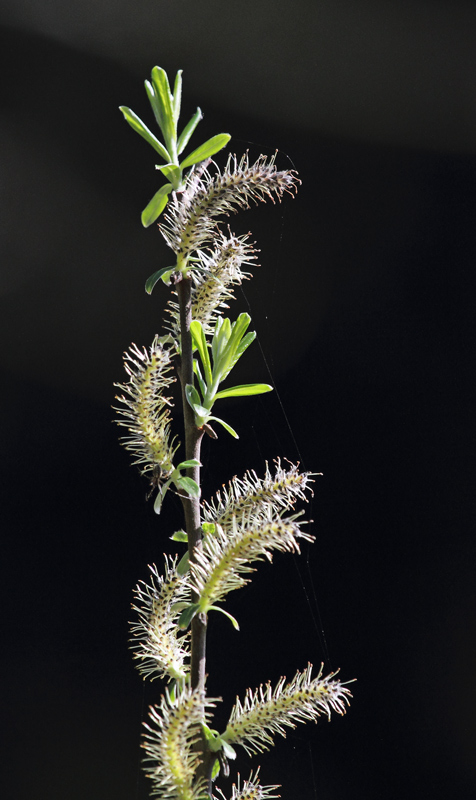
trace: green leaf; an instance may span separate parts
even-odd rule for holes
[[[236,351],[238,355],[237,354],[237,359],[239,358],[256,338],[256,333],[257,332],[253,331],[246,334],[242,339]]]
[[[199,109],[198,107],[195,113],[185,127],[182,132],[178,140],[177,145],[177,152],[179,156],[182,153],[189,141],[199,122],[203,117],[200,107]]]
[[[193,409],[195,405],[196,406],[201,406],[201,400],[197,390],[192,384],[187,384],[185,390],[186,397],[189,404]]]
[[[168,163],[171,159],[169,153],[165,147],[135,113],[130,108],[123,106],[119,106],[120,109],[129,125],[151,145],[161,156]]]
[[[182,162],[180,164],[181,169],[184,169],[202,161],[210,157],[215,154],[225,146],[229,141],[231,137],[229,134],[219,134],[208,140],[195,150]]]
[[[187,551],[180,560],[177,566],[177,572],[179,575],[183,575],[187,573],[189,569],[189,555],[188,551]]]
[[[160,514],[163,501],[168,488],[171,482],[170,478],[164,485],[159,488],[154,504],[154,511],[156,514]]]
[[[158,190],[141,214],[141,221],[144,227],[148,227],[155,222],[162,212],[167,203],[169,193],[172,191],[173,187],[171,183],[167,183]]]
[[[239,631],[240,630],[238,620],[229,613],[219,606],[218,606],[213,605],[208,607],[207,611],[215,610],[220,612],[230,619],[235,629]]]
[[[174,532],[174,534],[169,538],[174,541],[186,543],[188,542],[188,536],[186,532],[182,530],[181,530]]]
[[[204,535],[211,535],[215,534],[216,528],[216,527],[215,523],[208,523],[204,522],[201,527]]]
[[[201,462],[199,460],[195,459],[190,459],[180,463],[177,465],[177,469],[180,470],[186,469],[194,467],[199,467],[201,466]]]
[[[145,284],[145,291],[149,294],[151,294],[157,282],[167,273],[175,268],[166,267],[159,270],[152,274],[147,280]]]
[[[267,384],[257,384],[239,385],[222,390],[216,393],[214,400],[220,399],[228,397],[257,395],[271,391],[272,391],[273,387]]]
[[[202,405],[197,390],[191,384],[187,385],[185,390],[187,399],[196,416],[195,422],[198,427],[201,427],[208,418],[209,414],[209,410]]]
[[[207,388],[204,380],[197,360],[195,358],[193,361],[193,369],[196,376],[199,384],[200,390],[202,392],[202,396],[206,395]]]
[[[230,337],[231,333],[231,324],[229,318],[218,317],[215,326],[212,342],[212,353],[214,364],[214,369],[215,369]]]
[[[175,267],[174,267],[165,272],[161,277],[161,279],[165,285],[170,285],[170,279],[172,274],[175,270]]]
[[[228,342],[229,351],[235,351],[239,345],[251,322],[251,317],[246,313],[241,313],[233,325],[231,335]]]
[[[171,155],[170,161],[174,160],[176,145],[176,129],[173,108],[173,97],[171,92],[167,75],[164,69],[157,66],[152,69],[151,76],[152,82],[160,107],[162,121],[160,126]]]
[[[203,329],[201,323],[197,320],[193,320],[190,325],[190,329],[194,345],[196,346],[199,352],[205,374],[205,379],[209,387],[212,382],[212,373],[208,347]]]
[[[170,705],[174,705],[176,701],[177,693],[176,695],[177,686],[177,682],[173,680],[173,683],[166,687],[165,686],[165,691],[167,695]]]
[[[211,777],[212,781],[216,779],[216,778],[219,774],[220,770],[220,763],[218,758],[216,758],[213,765]]]
[[[214,362],[214,379],[218,377],[220,381],[225,379],[240,356],[239,350],[241,341],[251,321],[250,315],[242,312],[237,319],[231,326],[231,333],[225,347],[219,348],[217,358]],[[225,319],[220,330],[219,337],[225,325],[226,321]]]
[[[200,608],[199,604],[195,603],[188,606],[182,613],[179,619],[178,623],[178,627],[183,630],[187,629],[194,616],[198,613]]]
[[[181,612],[181,611],[189,606],[189,602],[183,601],[180,602],[172,603],[170,607],[170,610],[174,613]]]
[[[225,740],[220,737],[220,740],[222,744],[223,751],[224,753],[227,758],[232,760],[236,759],[237,754],[236,753],[235,749]]]
[[[162,172],[166,179],[171,182],[174,191],[179,191],[182,187],[182,171],[178,165],[171,163],[163,165],[156,165],[156,169]]]
[[[173,113],[174,117],[175,127],[176,128],[180,114],[181,107],[182,87],[182,70],[178,70],[176,76],[174,85],[173,104]]]
[[[234,438],[238,439],[239,437],[235,430],[228,424],[221,419],[214,416],[209,416],[209,420],[213,420],[217,422],[223,426]]]
[[[193,479],[186,476],[179,476],[174,482],[176,487],[184,490],[189,496],[197,498],[200,496],[200,488],[196,482]]]
[[[207,741],[211,741],[215,739],[218,733],[218,731],[212,731],[209,727],[209,726],[204,723],[201,725],[204,736]]]
[[[225,379],[241,357],[246,350],[255,339],[256,337],[256,332],[248,332],[243,338],[237,347],[231,360],[228,364],[226,371],[223,372],[221,380],[225,380]]]
[[[162,130],[163,116],[161,104],[154,87],[147,79],[144,83],[148,98],[154,114],[155,119],[160,129]]]

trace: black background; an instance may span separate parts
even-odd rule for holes
[[[234,232],[253,231],[262,264],[230,311],[250,310],[259,339],[238,377],[276,382],[274,394],[230,404],[224,417],[240,431],[239,443],[223,435],[204,446],[204,493],[208,497],[227,479],[282,455],[318,473],[311,510],[316,543],[298,558],[279,556],[272,567],[262,564],[252,584],[227,600],[243,629],[237,634],[223,618],[211,618],[208,667],[210,692],[225,698],[217,717],[223,722],[236,692],[324,660],[326,672],[340,667],[343,680],[358,678],[348,716],[301,727],[262,759],[240,759],[241,775],[262,762],[262,781],[283,784],[282,796],[318,800],[472,797],[476,796],[474,446],[476,140],[473,43],[476,23],[471,3],[312,2],[294,4],[161,2],[77,4],[4,3],[1,21],[2,194],[1,339],[2,644],[2,686],[5,694],[2,797],[18,800],[137,800],[148,795],[139,767],[141,718],[161,687],[142,685],[127,648],[132,587],[173,546],[168,537],[181,524],[179,503],[172,497],[160,519],[143,499],[147,488],[118,444],[112,421],[113,382],[123,380],[121,353],[133,341],[147,346],[160,328],[166,290],[144,295],[143,280],[169,258],[157,229],[142,230],[138,215],[158,186],[153,152],[129,129],[116,108],[123,103],[150,120],[142,81],[156,62],[172,73],[184,66],[184,120],[199,102],[206,115],[191,143],[197,144],[221,130],[233,133],[232,152],[275,152],[282,169],[295,165],[303,182],[296,200],[257,208],[230,220]]]

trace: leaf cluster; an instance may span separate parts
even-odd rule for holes
[[[231,138],[229,134],[218,134],[206,141],[180,162],[179,157],[186,147],[192,135],[203,116],[199,107],[178,136],[177,129],[181,108],[182,84],[182,69],[177,72],[172,93],[166,72],[156,65],[151,72],[151,81],[145,80],[145,88],[156,122],[160,129],[164,142],[160,141],[141,119],[129,108],[125,106],[120,107],[126,121],[161,157],[166,163],[155,165],[168,182],[159,189],[142,212],[141,219],[144,227],[148,227],[155,222],[165,208],[170,193],[184,191],[184,170],[211,157],[224,147]]]

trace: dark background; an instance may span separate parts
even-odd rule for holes
[[[348,716],[299,728],[268,755],[239,761],[242,777],[261,762],[263,782],[283,784],[282,797],[321,800],[476,797],[474,455],[476,190],[475,9],[471,2],[364,0],[272,2],[52,2],[4,0],[1,12],[1,312],[2,674],[4,718],[2,797],[18,800],[134,800],[148,796],[139,766],[141,718],[160,693],[159,684],[143,687],[127,648],[132,588],[151,563],[174,549],[168,537],[182,522],[174,497],[160,519],[143,499],[147,488],[120,447],[112,420],[113,382],[123,379],[121,352],[133,341],[147,346],[160,328],[166,290],[145,296],[143,280],[170,259],[157,229],[142,230],[138,215],[158,186],[154,153],[123,121],[116,107],[124,103],[152,123],[142,82],[155,64],[184,71],[183,120],[200,104],[206,115],[191,144],[224,130],[232,133],[231,151],[275,152],[282,169],[295,165],[303,181],[296,199],[242,213],[230,221],[234,232],[251,230],[261,251],[259,268],[230,311],[250,310],[259,338],[244,367],[243,380],[274,380],[276,393],[230,405],[225,416],[242,434],[238,443],[223,434],[204,448],[204,492],[207,497],[233,475],[253,467],[262,475],[265,460],[285,456],[324,476],[317,478],[311,513],[316,543],[299,558],[277,557],[273,566],[261,565],[253,583],[227,601],[243,627],[238,635],[223,618],[210,620],[209,690],[222,697],[221,721],[236,693],[304,667],[309,660],[357,680]]]

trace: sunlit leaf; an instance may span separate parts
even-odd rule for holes
[[[182,132],[178,140],[177,145],[177,152],[179,156],[182,153],[189,141],[193,133],[199,122],[203,117],[200,107],[199,109],[198,107],[195,113],[185,127]]]
[[[239,631],[240,629],[239,624],[235,617],[221,607],[213,605],[208,607],[208,611],[213,610],[218,611],[225,615],[232,623],[235,629]]]
[[[124,106],[119,106],[120,109],[129,125],[151,145],[161,156],[167,163],[171,160],[170,156],[166,148],[155,136],[136,114],[130,109]]]
[[[174,85],[173,104],[173,110],[175,126],[176,128],[180,114],[181,107],[182,87],[182,70],[178,70],[176,76]]]
[[[196,482],[192,479],[186,476],[179,476],[174,482],[177,487],[182,489],[190,496],[196,498],[200,496],[200,488]]]
[[[185,390],[186,397],[189,404],[194,410],[197,407],[201,407],[201,400],[197,390],[192,384],[187,384]]]
[[[163,113],[160,101],[154,88],[151,82],[146,79],[144,83],[148,98],[154,114],[155,119],[160,129],[162,130],[163,120]]]
[[[273,387],[267,384],[256,384],[239,385],[222,390],[216,393],[214,400],[230,397],[257,395],[272,391]]]
[[[199,610],[200,607],[199,604],[191,604],[183,611],[179,619],[178,624],[179,628],[183,629],[183,630],[187,629],[189,625],[193,618]]]
[[[190,325],[190,329],[192,336],[194,345],[197,347],[201,358],[205,373],[205,379],[208,385],[211,385],[212,381],[212,375],[211,366],[207,343],[205,337],[205,335],[201,323],[197,320],[193,320]]]
[[[167,183],[158,190],[141,214],[141,220],[144,227],[148,227],[155,222],[160,215],[167,204],[168,196],[172,189],[172,184]]]
[[[238,439],[239,437],[237,433],[229,424],[225,422],[221,419],[214,416],[210,416],[208,420],[213,420],[217,422],[223,426],[234,438]]]
[[[170,181],[173,187],[174,191],[178,191],[180,189],[182,181],[182,171],[178,165],[171,163],[163,165],[156,165],[156,169],[158,169],[164,175],[166,179]]]
[[[215,523],[209,523],[206,522],[202,523],[202,530],[204,535],[211,535],[215,534],[216,528],[216,527]]]
[[[227,144],[231,137],[229,134],[218,134],[207,141],[191,153],[180,165],[182,169],[186,168],[202,161],[210,157],[215,154]]]
[[[174,268],[167,267],[159,270],[152,274],[147,280],[145,284],[145,291],[149,294],[151,294],[156,284],[166,273],[172,271],[170,270]]]
[[[188,542],[188,536],[186,532],[182,530],[181,530],[174,532],[174,534],[169,538],[174,541],[186,543]]]
[[[178,564],[177,565],[177,573],[180,575],[184,575],[188,572],[189,568],[189,555],[188,551],[187,551],[180,560]]]
[[[201,462],[199,460],[195,459],[189,459],[178,464],[177,467],[178,470],[186,469],[194,467],[199,467],[201,466]]]
[[[203,379],[198,362],[195,358],[193,361],[193,369],[196,376],[199,384],[200,390],[202,392],[202,396],[205,396],[207,389],[205,382]]]
[[[173,99],[166,72],[162,68],[155,66],[152,71],[151,76],[153,86],[161,107],[162,122],[161,127],[168,148],[171,150],[175,149],[175,123],[173,109]],[[173,158],[168,159],[173,161]]]
[[[227,758],[232,760],[236,759],[237,754],[236,753],[235,749],[227,742],[223,739],[220,739],[221,743],[222,743],[223,751],[225,755]]]

